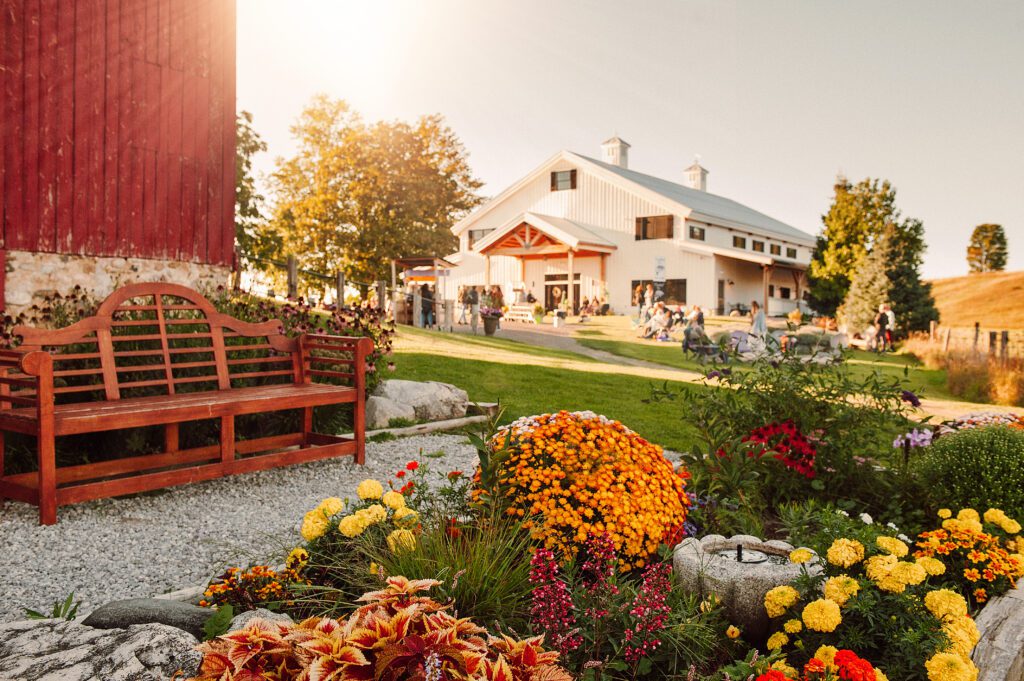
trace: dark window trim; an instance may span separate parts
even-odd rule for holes
[[[770,254],[773,255],[781,256],[781,245],[777,244],[770,244]]]
[[[747,248],[747,241],[746,237],[734,235],[732,244],[734,248],[745,249]]]
[[[706,241],[706,228],[695,225],[689,225],[689,237],[695,240]]]
[[[786,258],[796,259],[798,257],[797,248],[787,247],[787,251]]]
[[[577,188],[577,169],[568,169],[570,170],[552,171],[550,174],[550,191],[565,191],[567,188],[559,188],[558,176],[565,173],[569,173],[569,185],[568,189],[572,190]]]
[[[753,240],[752,243],[751,248],[753,251],[763,253],[765,250],[765,242],[758,240]]]
[[[674,215],[665,215],[637,217],[635,221],[635,240],[671,239],[674,235]]]

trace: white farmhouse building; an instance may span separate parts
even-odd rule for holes
[[[816,240],[810,235],[737,202],[706,192],[707,171],[697,163],[686,169],[686,186],[628,169],[628,144],[616,136],[602,144],[602,161],[563,150],[452,227],[459,240],[459,252],[447,258],[456,264],[446,284],[450,295],[460,285],[501,285],[506,301],[530,292],[550,309],[554,287],[561,288],[562,297],[577,305],[582,298],[606,299],[615,313],[628,313],[634,287],[663,278],[664,299],[671,304],[699,305],[706,310],[727,313],[738,303],[748,307],[753,299],[766,304],[768,314],[784,314],[798,305],[805,288],[804,274]]]

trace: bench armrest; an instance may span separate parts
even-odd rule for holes
[[[302,377],[304,382],[333,382],[338,379],[346,379],[361,393],[365,391],[365,375],[367,368],[366,360],[374,348],[373,339],[366,337],[350,337],[321,334],[304,334],[297,339],[301,355]]]
[[[0,409],[23,407],[35,407],[40,415],[53,413],[53,360],[50,354],[41,350],[25,351],[14,349],[0,351]],[[27,395],[22,392],[14,395],[11,390],[34,391],[34,394]]]

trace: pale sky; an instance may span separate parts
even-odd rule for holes
[[[440,112],[463,141],[486,196],[496,194],[562,148],[597,157],[600,142],[616,133],[631,144],[629,168],[678,181],[697,153],[709,171],[708,190],[739,201],[812,234],[818,234],[838,170],[855,181],[867,176],[891,179],[904,214],[924,220],[929,248],[923,272],[929,278],[966,273],[965,248],[972,227],[985,221],[1004,224],[1010,244],[1009,270],[1024,267],[1024,1],[880,1],[580,0],[238,0],[238,108],[249,110],[271,150],[256,162],[262,172],[273,169],[273,158],[293,151],[289,126],[317,91],[346,100],[367,119],[409,119]]]

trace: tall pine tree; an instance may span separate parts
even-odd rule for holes
[[[890,230],[876,239],[872,249],[861,259],[852,276],[850,286],[845,299],[838,311],[838,316],[847,327],[850,333],[860,333],[871,326],[881,304],[889,302],[892,289],[892,283],[889,276],[889,268],[893,255],[893,241]]]

